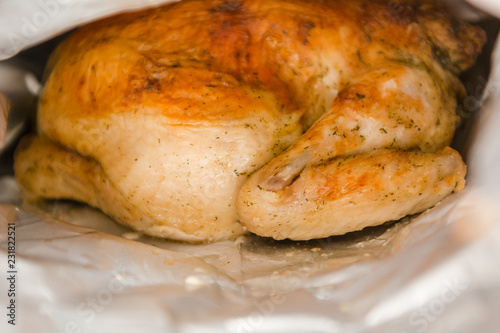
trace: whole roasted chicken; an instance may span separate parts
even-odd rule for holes
[[[486,38],[482,30],[453,18],[445,4],[429,0],[382,1],[378,0],[187,0],[154,9],[112,17],[81,28],[60,45],[50,59],[38,108],[37,133],[26,137],[19,146],[15,158],[16,177],[27,199],[63,198],[81,201],[98,208],[119,222],[150,235],[193,242],[227,239],[247,231],[272,238],[303,240],[342,234],[423,211],[464,186],[466,167],[459,153],[449,147],[459,118],[454,111],[464,90],[457,76],[473,64]]]

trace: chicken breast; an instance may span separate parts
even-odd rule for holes
[[[458,119],[454,111],[463,88],[457,76],[474,62],[486,38],[481,30],[453,18],[445,6],[430,0],[371,1],[359,0],[317,1],[285,0],[187,0],[158,8],[109,18],[80,29],[63,42],[51,57],[38,110],[38,133],[23,140],[15,156],[16,178],[28,198],[71,198],[99,208],[120,222],[150,235],[194,242],[217,240],[237,236],[246,230],[275,238],[307,239],[345,233],[425,210],[464,185],[465,165],[458,154],[449,147]]]

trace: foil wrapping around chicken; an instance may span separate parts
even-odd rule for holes
[[[206,244],[190,244],[153,238],[120,225],[93,208],[70,201],[48,201],[40,205],[25,204],[13,176],[7,174],[0,178],[0,247],[3,273],[7,275],[8,223],[16,224],[17,306],[16,325],[9,325],[7,315],[0,323],[3,332],[326,332],[497,332],[500,326],[497,314],[500,310],[500,178],[496,169],[500,162],[500,139],[497,129],[500,125],[500,50],[485,50],[486,54],[462,77],[469,94],[458,111],[465,121],[455,136],[454,146],[464,155],[468,166],[467,185],[463,191],[452,195],[424,213],[345,235],[306,241],[279,241],[248,234],[233,239]],[[26,47],[74,27],[76,16],[90,20],[109,13],[90,1],[86,2],[92,10],[86,15],[62,1],[53,1],[58,4],[64,25],[56,28],[46,24],[47,31],[27,41]],[[486,27],[489,39],[496,39],[498,21],[470,8],[466,3],[451,2],[463,17],[475,20]],[[8,279],[2,277],[0,284],[0,303],[3,310],[7,308]],[[31,18],[32,12],[22,11],[30,1],[19,1],[19,17]],[[117,12],[126,9],[124,5],[109,1],[107,5]],[[2,152],[0,163],[12,163]]]

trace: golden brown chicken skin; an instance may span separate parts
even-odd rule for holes
[[[433,1],[333,1],[265,0],[203,1],[187,0],[155,9],[117,16],[81,28],[61,44],[50,59],[39,105],[37,135],[26,138],[17,151],[15,164],[16,178],[28,198],[71,198],[96,206],[120,222],[150,235],[194,242],[224,239],[249,231],[278,239],[306,239],[341,234],[423,211],[464,186],[465,166],[459,154],[449,147],[458,119],[455,110],[458,96],[464,92],[457,75],[472,65],[486,38],[480,29],[456,20],[445,6]]]

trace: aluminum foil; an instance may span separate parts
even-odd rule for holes
[[[8,61],[0,62],[0,154],[6,149],[8,149],[25,129],[28,117],[35,109],[36,97],[40,87],[39,83],[34,74],[27,70],[17,61]],[[9,110],[14,108],[15,112]]]
[[[122,12],[157,6],[179,0],[52,0],[0,0],[0,60],[8,58],[29,47],[49,39],[60,33],[70,30],[83,24],[103,17]]]
[[[0,282],[0,332],[346,332],[500,332],[500,174],[497,169],[500,163],[500,50],[499,45],[492,55],[492,68],[481,63],[467,75],[466,85],[471,93],[460,111],[470,126],[460,132],[458,140],[469,166],[468,183],[464,191],[449,197],[435,207],[419,215],[350,234],[305,242],[279,241],[248,235],[232,240],[203,245],[193,245],[148,237],[119,225],[98,211],[81,204],[66,201],[46,202],[36,206],[24,204],[13,177],[9,174],[0,177]],[[74,26],[72,20],[79,11],[70,6],[60,16],[66,25],[48,29],[32,40],[33,44],[58,34]],[[15,263],[13,270],[9,266],[9,223],[15,224]],[[99,2],[81,1],[93,8],[81,16],[88,20],[100,16]],[[455,2],[465,18],[485,18],[462,3]],[[0,7],[8,5],[20,11],[33,1],[0,1]],[[127,8],[127,4],[109,1],[106,6],[117,12]],[[15,325],[9,324],[10,300],[15,299]],[[7,295],[12,288],[11,275],[15,276],[15,297]],[[0,50],[6,54],[8,43],[0,38]],[[0,8],[0,23],[7,16]],[[62,6],[62,0],[53,0]]]

